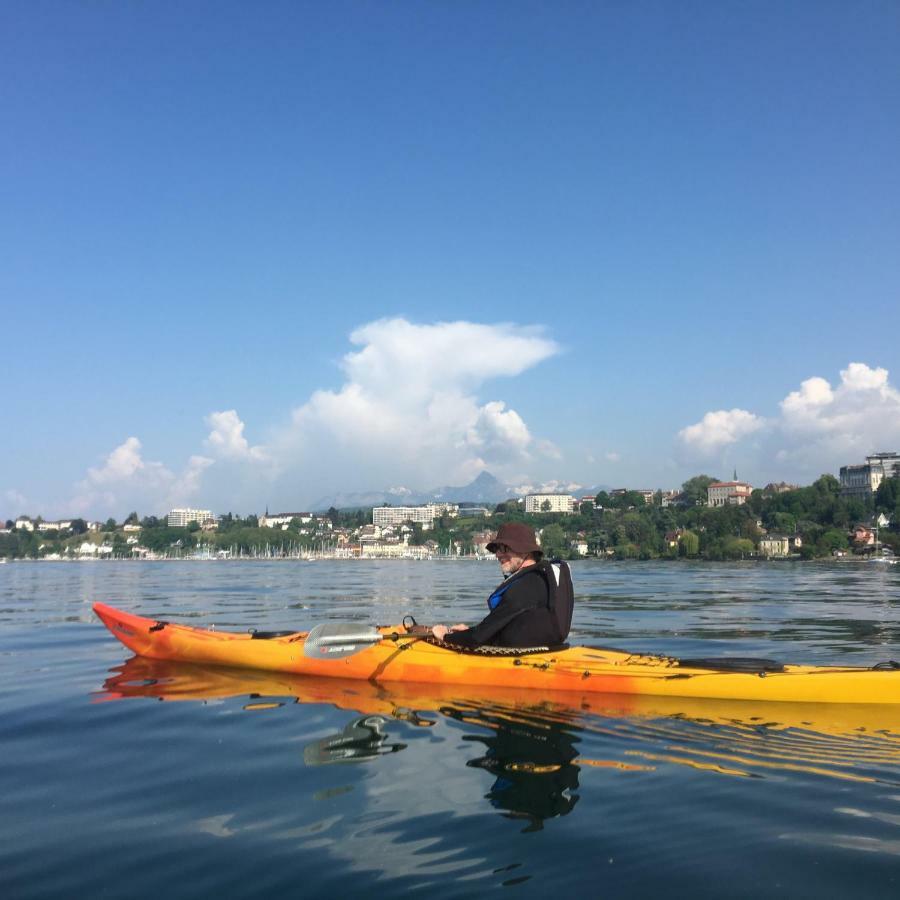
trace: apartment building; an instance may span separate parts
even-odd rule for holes
[[[186,508],[172,509],[167,516],[167,525],[170,527],[185,527],[194,522],[196,522],[202,526],[211,523],[215,523],[216,519],[210,510],[206,510]]]
[[[374,507],[372,511],[373,525],[384,528],[401,524],[405,522],[420,523],[425,530],[432,528],[435,519],[444,516],[457,517],[459,513],[459,506],[455,504],[436,503],[417,506],[393,507]]]
[[[574,514],[577,510],[577,499],[571,494],[539,493],[525,495],[525,512],[536,514],[547,512],[567,514]]]

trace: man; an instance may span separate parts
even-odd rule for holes
[[[485,645],[518,648],[544,646],[561,643],[565,638],[554,610],[551,581],[554,577],[551,567],[541,562],[543,554],[537,542],[533,529],[523,523],[506,523],[500,527],[495,539],[487,545],[487,549],[496,555],[505,579],[488,598],[489,613],[479,624],[471,628],[463,624],[451,626],[437,625],[432,628],[432,635],[450,645],[470,648]]]

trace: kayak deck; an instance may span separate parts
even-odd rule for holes
[[[381,628],[386,639],[339,659],[314,659],[304,655],[305,632],[268,637],[198,628],[146,618],[96,602],[94,611],[115,637],[136,654],[150,658],[384,683],[400,682],[646,696],[819,703],[900,704],[900,671],[852,667],[787,665],[729,672],[727,659],[717,666],[714,661],[683,661],[663,656],[643,655],[602,648],[576,647],[513,656],[463,652],[407,634],[402,626]]]

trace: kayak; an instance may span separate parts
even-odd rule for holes
[[[784,665],[771,660],[750,658],[685,659],[588,646],[512,651],[500,648],[461,651],[400,625],[371,629],[372,635],[364,635],[352,626],[322,626],[312,632],[279,633],[223,632],[147,618],[96,602],[93,610],[116,638],[137,655],[157,659],[390,684],[461,685],[519,690],[729,700],[862,704],[900,704],[900,665],[890,662],[871,667]],[[334,645],[313,648],[313,638],[323,627]]]

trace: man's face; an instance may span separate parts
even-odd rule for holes
[[[517,571],[525,560],[525,557],[518,555],[505,545],[500,545],[494,551],[504,575],[508,575]]]

